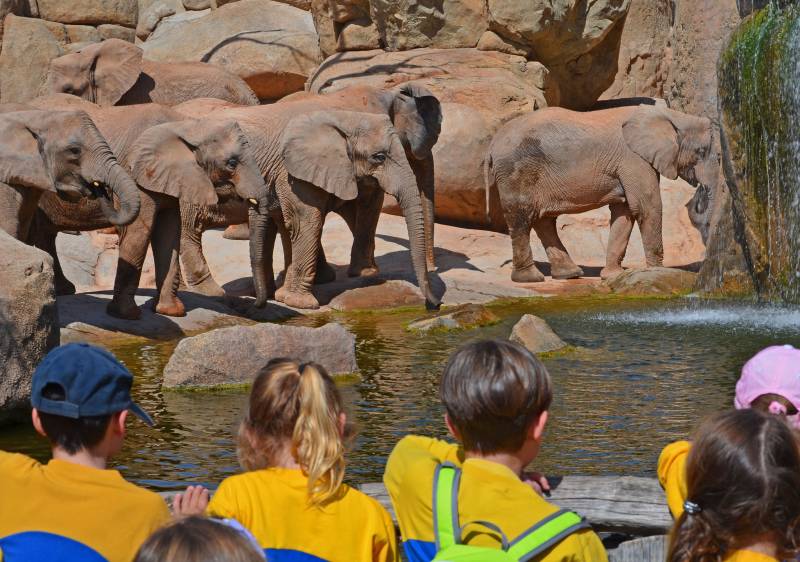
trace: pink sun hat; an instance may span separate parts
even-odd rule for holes
[[[776,394],[784,397],[800,411],[800,350],[789,345],[767,347],[753,357],[743,366],[741,376],[736,386],[735,401],[735,408],[740,409],[749,408],[753,401],[764,394]],[[769,409],[774,413],[779,413],[783,406],[775,402]],[[793,424],[797,426],[800,420],[792,419]]]

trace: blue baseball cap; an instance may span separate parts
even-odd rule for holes
[[[32,406],[41,412],[76,419],[81,417],[109,415],[126,410],[130,411],[150,426],[154,425],[152,418],[138,405],[132,399],[130,393],[134,377],[112,354],[101,348],[83,343],[71,343],[56,348],[49,352],[33,373],[31,399]],[[64,400],[47,399],[43,395],[45,388],[60,387],[64,395]]]

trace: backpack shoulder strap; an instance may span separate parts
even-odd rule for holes
[[[460,542],[460,533],[458,513],[458,494],[461,472],[453,463],[444,463],[437,466],[434,476],[433,489],[433,501],[432,506],[436,547],[437,551],[456,545]]]
[[[523,533],[512,542],[507,552],[521,562],[526,562],[539,555],[576,531],[591,528],[585,519],[573,512],[566,510],[560,510],[541,521]]]

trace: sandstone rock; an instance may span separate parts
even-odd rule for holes
[[[164,388],[179,388],[242,384],[251,382],[268,361],[273,358],[286,357],[319,363],[331,374],[353,373],[358,369],[355,357],[355,337],[339,324],[327,324],[319,329],[271,324],[260,324],[253,326],[240,326],[220,329],[182,340],[178,345],[164,370]]]
[[[448,49],[452,48],[475,47],[487,27],[484,15],[484,0],[443,0],[431,3],[424,3],[413,0],[370,0],[371,16],[388,50],[407,50],[427,47]]]
[[[138,4],[136,0],[36,0],[40,18],[50,21],[69,24],[85,24],[96,25],[108,23],[122,25],[129,27],[135,27],[137,23]]]
[[[513,55],[522,56],[527,58],[532,57],[533,53],[532,48],[501,37],[491,30],[487,30],[482,36],[476,47],[478,50],[487,51],[497,51]]]
[[[509,340],[520,344],[533,353],[543,353],[558,350],[568,346],[550,327],[544,319],[530,314],[526,314],[514,325]]]
[[[319,46],[324,57],[330,56],[337,52],[338,45],[335,26],[329,0],[312,0],[311,5],[311,11],[314,24],[316,30],[319,38]]]
[[[140,5],[138,20],[136,31],[136,36],[144,41],[156,28],[161,20],[177,13],[176,0],[157,0],[145,6]]]
[[[317,36],[310,13],[288,5],[268,0],[242,0],[223,6],[200,18],[175,25],[168,33],[155,33],[142,44],[145,58],[162,62],[199,61],[215,63],[242,77],[261,99],[272,100],[302,89],[307,78],[322,60]]]
[[[5,103],[11,102],[24,103],[38,96],[45,79],[51,60],[68,52],[70,44],[100,41],[102,38],[98,29],[88,26],[65,25],[32,18],[20,17],[10,14],[5,18],[3,45],[0,54],[0,102]]]
[[[6,15],[13,14],[19,16],[30,16],[30,11],[29,0],[0,0],[0,41],[2,41],[3,35],[3,23]]]
[[[337,43],[337,51],[371,50],[380,48],[380,43],[381,39],[376,26],[369,19],[363,19],[359,20],[354,20],[343,25],[342,29],[338,36]]]
[[[436,164],[436,210],[438,219],[467,225],[485,227],[491,224],[486,209],[483,162],[486,151],[493,135],[506,121],[539,108],[558,103],[558,88],[550,78],[547,70],[540,63],[528,61],[522,57],[473,49],[421,49],[412,51],[394,52],[373,51],[339,54],[326,60],[309,82],[308,87],[311,92],[332,92],[348,86],[364,84],[379,87],[391,87],[399,83],[414,81],[430,89],[442,102],[443,122],[439,140],[434,149]]]
[[[35,368],[49,350],[59,345],[58,319],[54,293],[52,260],[46,253],[18,241],[0,229],[0,424],[29,413],[31,378]]]
[[[649,267],[640,269],[629,269],[605,282],[614,293],[629,295],[671,295],[691,292],[698,274],[678,269],[662,267]]]
[[[136,30],[127,27],[111,24],[104,24],[97,27],[97,29],[103,40],[115,38],[134,43],[136,38]]]
[[[338,295],[328,304],[332,309],[340,311],[361,310],[374,310],[413,306],[422,306],[426,303],[418,287],[406,281],[388,281],[384,283],[348,290]]]
[[[484,306],[476,304],[466,304],[438,313],[431,317],[424,318],[414,321],[407,326],[408,330],[414,332],[426,332],[434,330],[460,330],[489,325],[499,321],[498,317]]]

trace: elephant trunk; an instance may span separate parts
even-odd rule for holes
[[[258,308],[263,308],[266,304],[269,297],[269,290],[272,280],[267,278],[266,258],[272,260],[272,256],[265,256],[268,224],[270,219],[265,201],[259,201],[258,208],[254,205],[249,206],[248,212],[250,232],[249,244],[251,265],[256,299],[254,304]]]
[[[382,178],[381,184],[386,192],[396,197],[407,224],[412,263],[420,289],[426,300],[426,308],[431,309],[439,309],[440,301],[432,292],[427,274],[426,259],[426,244],[422,202],[413,171],[405,158],[395,160],[387,170],[386,176]]]
[[[141,203],[139,189],[135,182],[119,163],[105,140],[88,117],[85,126],[92,146],[88,165],[84,167],[83,174],[85,180],[91,184],[100,183],[111,189],[109,193],[97,186],[93,186],[103,214],[111,224],[118,226],[125,226],[133,222],[139,213]],[[118,200],[118,209],[114,205],[113,198]]]

